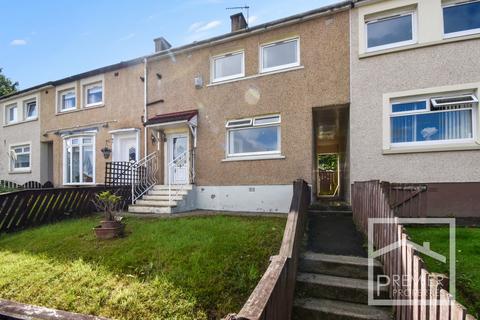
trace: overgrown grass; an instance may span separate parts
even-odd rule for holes
[[[480,229],[460,227],[456,229],[456,280],[457,298],[468,310],[473,315],[478,318],[480,315]],[[446,227],[409,227],[408,232],[414,242],[418,243],[429,242],[432,250],[441,254],[449,258],[449,229]],[[425,256],[423,257],[429,271],[443,273],[448,275],[449,259],[446,264]]]
[[[15,191],[17,189],[8,188],[4,186],[1,186],[0,184],[0,194],[3,193]]]
[[[194,319],[219,318],[230,312],[237,312],[248,297],[268,265],[269,256],[278,252],[286,219],[277,218],[237,217],[219,216],[156,220],[126,219],[128,236],[122,239],[99,241],[94,237],[92,229],[101,218],[95,217],[66,221],[17,233],[0,236],[0,297],[17,301],[72,311],[122,319]]]

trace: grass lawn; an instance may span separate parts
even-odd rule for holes
[[[456,230],[456,278],[457,300],[467,307],[470,313],[478,318],[480,315],[480,228],[470,228],[458,227]],[[409,234],[414,242],[421,243],[429,240],[431,249],[449,258],[449,231],[447,227],[411,227],[407,229]],[[429,257],[423,257],[428,267],[429,271],[448,274],[448,262],[444,264]]]
[[[218,318],[239,310],[268,266],[269,256],[278,253],[286,219],[280,218],[240,217],[218,216],[154,220],[126,218],[128,237],[100,242],[95,238],[92,229],[101,220],[99,216],[66,221],[20,232],[0,236],[0,298],[83,313],[100,315],[117,319],[195,319]]]
[[[15,191],[15,189],[8,188],[3,186],[0,186],[0,194],[3,193]]]

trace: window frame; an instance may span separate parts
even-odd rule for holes
[[[301,65],[300,37],[298,36],[288,38],[279,40],[277,40],[272,42],[264,43],[259,46],[259,74],[265,73],[292,68],[297,67]],[[267,68],[264,67],[264,48],[272,47],[276,45],[290,42],[294,42],[294,40],[297,44],[296,53],[297,57],[297,61],[293,63],[290,63]]]
[[[58,113],[62,113],[71,111],[79,109],[78,108],[78,98],[76,86],[72,86],[70,87],[66,87],[61,89],[57,91],[57,111]],[[71,92],[73,92],[75,96],[75,106],[73,107],[63,109],[63,96]]]
[[[104,105],[105,95],[104,84],[103,80],[97,80],[99,81],[95,81],[87,83],[82,86],[83,94],[83,101],[84,99],[83,107],[85,108],[89,108]],[[102,100],[99,102],[89,104],[88,101],[88,90],[93,87],[97,86],[99,83],[102,89]]]
[[[63,185],[96,185],[96,133],[84,133],[82,134],[69,135],[63,137],[63,156],[62,154],[63,164],[62,168],[63,176]],[[82,181],[83,179],[83,146],[84,148],[83,138],[91,138],[92,140],[91,146],[92,146],[93,172],[92,182],[67,182],[67,146],[67,140],[75,139],[76,138],[82,139],[82,143],[80,145],[79,172]],[[70,169],[70,179],[72,176],[73,166],[71,164]],[[69,161],[73,161],[73,157],[71,157]]]
[[[10,173],[26,173],[31,172],[32,162],[32,146],[31,142],[25,142],[21,143],[17,143],[9,145],[9,165]],[[15,161],[12,157],[12,153],[14,148],[18,148],[20,147],[24,148],[27,147],[29,148],[29,152],[23,152],[19,154],[28,154],[29,156],[29,166],[27,167],[19,168],[15,168]]]
[[[391,150],[413,147],[423,147],[443,145],[467,144],[471,144],[475,143],[477,135],[477,120],[479,104],[477,103],[470,108],[446,110],[431,110],[430,99],[447,96],[452,96],[455,94],[444,92],[446,93],[433,94],[426,96],[428,97],[422,98],[408,97],[400,99],[391,99],[388,105],[389,107],[388,120],[389,126],[388,135],[389,137],[388,142]],[[461,110],[471,110],[472,116],[472,137],[463,139],[432,140],[405,142],[398,142],[396,143],[392,142],[392,125],[391,120],[395,117],[424,114],[454,112]],[[423,101],[426,103],[426,109],[405,111],[393,112],[393,105],[398,103],[421,102]]]
[[[269,115],[258,116],[249,118],[234,119],[227,121],[226,126],[226,157],[232,159],[251,156],[272,156],[281,155],[281,114],[273,114]],[[267,127],[277,127],[277,140],[278,150],[270,151],[249,152],[235,153],[231,153],[230,136],[230,132],[250,129],[255,128],[264,128]],[[255,125],[255,120],[257,119],[270,118],[278,115],[278,121],[266,124]],[[238,121],[247,120],[250,119],[251,121],[249,125],[229,125],[229,123],[233,121]]]
[[[24,100],[23,103],[23,113],[24,121],[27,121],[34,120],[38,119],[38,102],[36,98],[31,98],[33,99]],[[28,114],[28,105],[32,103],[33,102],[35,102],[35,116],[29,117]]]
[[[480,2],[480,0],[474,0],[468,1],[462,0],[464,1],[456,1],[452,3],[448,3],[442,4],[441,10],[442,14],[442,31],[443,39],[448,39],[458,37],[471,35],[480,33],[480,28],[471,29],[467,30],[445,33],[445,20],[444,9],[450,7],[458,6],[467,4],[472,3]]]
[[[245,52],[242,48],[242,50],[239,50],[225,53],[218,55],[212,56],[210,60],[210,67],[211,83],[215,83],[225,81],[241,78],[245,77]],[[243,55],[242,56],[241,63],[241,73],[233,75],[216,78],[215,77],[215,62],[216,60],[230,56],[238,55],[239,54]]]
[[[364,24],[365,46],[365,52],[369,53],[372,52],[384,50],[394,48],[416,44],[417,42],[417,9],[411,9],[413,10],[403,11],[393,14],[376,18],[369,20],[365,20]],[[412,22],[412,39],[408,40],[381,45],[373,47],[368,47],[368,25],[372,23],[383,21],[399,17],[405,16],[410,14]]]
[[[5,125],[9,125],[19,123],[18,108],[18,103],[16,102],[13,103],[5,105],[5,112],[4,110],[5,118]],[[15,108],[16,110],[14,114],[15,115],[13,120],[10,120],[10,110]]]

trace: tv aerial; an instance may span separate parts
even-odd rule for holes
[[[243,6],[229,7],[226,8],[226,10],[237,10],[239,9],[243,11],[245,10],[246,12],[246,18],[247,26],[248,28],[249,20],[249,9],[250,7],[246,5]]]

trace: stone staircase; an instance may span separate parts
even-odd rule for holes
[[[309,212],[307,251],[301,256],[297,275],[296,294],[294,305],[293,319],[312,319],[345,320],[349,319],[380,320],[392,319],[391,308],[368,306],[368,260],[362,244],[363,240],[354,227],[350,207],[343,206],[313,208]],[[374,261],[374,275],[383,273],[381,263]],[[375,298],[388,298],[387,288],[383,287]]]
[[[147,192],[142,198],[137,200],[134,204],[129,206],[128,211],[129,213],[148,214],[169,214],[179,212],[188,211],[194,209],[192,204],[193,190],[193,185],[172,185],[171,188],[173,196],[171,201],[169,201],[169,185],[155,185],[152,189]]]

